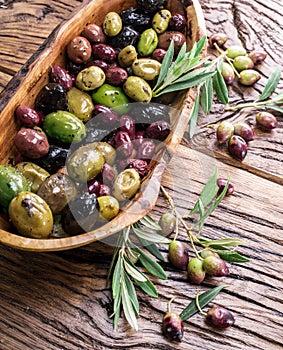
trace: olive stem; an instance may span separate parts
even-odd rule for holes
[[[224,109],[229,110],[235,110],[252,107],[253,108],[265,108],[271,105],[273,105],[274,101],[273,99],[271,99],[264,101],[260,102],[256,102],[240,104],[235,106],[228,106]]]
[[[174,241],[176,241],[177,238],[179,233],[179,220],[177,215],[176,219],[175,230],[175,234],[173,240]]]
[[[219,46],[215,43],[214,44],[214,45],[217,50],[225,59],[226,60],[233,70],[235,74],[239,79],[240,77],[240,75],[236,69],[233,64],[233,60],[226,55],[226,51],[221,50]]]
[[[168,303],[168,312],[171,312],[171,303],[174,301],[175,297],[172,297]]]
[[[206,317],[207,315],[207,313],[202,310],[199,303],[199,293],[196,294],[196,298],[195,302],[196,300],[196,305],[200,313],[201,314]]]

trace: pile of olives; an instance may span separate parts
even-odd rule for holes
[[[17,152],[13,166],[0,165],[0,204],[19,234],[33,238],[51,238],[71,236],[94,229],[115,217],[126,202],[132,199],[139,190],[143,177],[147,175],[150,161],[154,158],[156,146],[167,137],[171,130],[169,112],[164,105],[155,103],[147,104],[152,98],[152,87],[158,76],[161,63],[172,39],[176,55],[186,39],[185,35],[186,19],[182,14],[172,13],[166,9],[166,0],[138,0],[136,8],[127,8],[120,13],[112,12],[107,13],[101,26],[95,23],[88,24],[80,34],[72,38],[66,47],[66,66],[55,64],[50,69],[49,82],[42,87],[35,100],[34,106],[19,105],[14,113],[20,128],[14,139]]]

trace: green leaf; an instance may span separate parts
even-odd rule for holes
[[[147,215],[141,219],[140,218],[139,223],[153,230],[160,231],[163,229],[161,227],[151,216]]]
[[[218,100],[224,104],[228,104],[229,101],[228,96],[228,91],[227,86],[222,75],[219,67],[217,67],[216,72],[216,73],[213,78],[213,86],[217,96]]]
[[[119,255],[117,260],[115,268],[113,273],[112,282],[112,293],[113,299],[115,299],[119,293],[120,289],[120,281],[122,270],[122,260],[121,255]]]
[[[257,100],[258,101],[262,101],[268,98],[275,90],[278,85],[279,82],[281,77],[281,71],[280,67],[277,67],[275,71],[272,73],[267,82],[260,96]]]
[[[140,242],[145,249],[147,250],[154,256],[159,260],[161,261],[165,261],[165,260],[163,256],[155,243],[152,243],[139,237]]]
[[[147,279],[143,273],[139,271],[135,265],[133,265],[130,261],[126,261],[124,258],[124,265],[125,269],[130,276],[134,279],[141,282],[145,282]]]
[[[168,238],[154,232],[149,232],[139,228],[134,225],[133,226],[133,230],[136,235],[140,238],[144,239],[151,242],[163,244],[169,244],[172,242]]]
[[[213,102],[213,82],[212,78],[208,78],[204,83],[201,90],[201,105],[202,109],[205,114],[209,114],[211,110]]]
[[[283,108],[276,106],[270,105],[267,107],[273,110],[277,111],[281,113],[283,113]]]
[[[117,307],[117,308],[114,315],[113,324],[114,331],[116,331],[118,325],[118,321],[121,313],[121,295],[118,300]]]
[[[244,244],[240,240],[232,238],[226,238],[214,240],[210,240],[199,237],[200,244],[206,247],[208,247],[215,246],[213,247],[220,246],[226,246],[224,247],[231,246],[238,246]]]
[[[201,192],[199,198],[196,202],[194,206],[189,213],[189,215],[191,215],[199,212],[198,202],[201,201],[204,208],[205,207],[212,202],[211,201],[215,198],[215,197],[219,189],[218,185],[217,184],[217,178],[218,174],[216,166],[213,174],[209,179]]]
[[[189,81],[187,80],[192,80],[193,78],[198,77],[202,74],[207,73],[213,73],[211,72],[207,72],[207,68],[203,67],[205,68],[199,68],[195,70],[193,70],[183,75],[175,81],[175,83],[179,83]]]
[[[165,280],[167,279],[167,276],[163,268],[152,258],[143,251],[136,246],[134,249],[136,250],[136,252],[140,254],[139,260],[149,273],[156,277],[160,279]]]
[[[181,48],[174,62],[174,65],[178,64],[180,62],[184,59],[186,53],[187,45],[186,47],[186,43],[185,41]]]
[[[200,54],[204,47],[206,42],[207,38],[206,36],[203,36],[200,40],[195,43],[196,48],[195,52],[195,56],[198,56]]]
[[[168,73],[169,68],[171,65],[174,55],[174,41],[172,40],[165,55],[163,59],[158,77],[158,79],[154,88],[153,89],[153,90],[157,88],[164,79]]]
[[[219,286],[205,292],[201,294],[200,294],[198,299],[200,308],[204,307],[216,297],[222,289],[226,287],[227,286]],[[199,312],[199,310],[196,304],[196,300],[194,300],[190,302],[190,303],[180,314],[181,319],[184,321],[191,317],[197,313]]]
[[[125,273],[124,278],[126,285],[129,296],[132,303],[132,305],[137,316],[139,313],[139,304],[136,293],[134,285],[130,278],[129,278],[127,274],[126,275]]]
[[[190,117],[189,124],[189,137],[192,138],[195,132],[195,131],[197,124],[199,113],[199,101],[200,95],[199,97],[199,92],[198,90],[193,106]]]
[[[133,329],[137,331],[138,329],[137,319],[136,316],[135,311],[132,304],[130,297],[128,293],[127,286],[124,279],[121,282],[121,290],[122,302],[124,314],[128,322]]]
[[[147,294],[151,297],[157,298],[158,296],[158,294],[156,288],[152,282],[151,282],[148,278],[146,282],[135,281],[138,286]]]
[[[229,250],[221,250],[223,251],[217,250],[218,255],[224,260],[225,260],[232,263],[233,262],[241,263],[250,261],[249,260],[249,259],[242,255],[237,252]],[[220,249],[220,247],[217,248]]]
[[[117,239],[116,245],[112,258],[110,266],[108,272],[106,283],[108,283],[109,280],[113,269],[114,268],[114,264],[116,260],[118,252],[119,252],[121,245],[121,243],[123,239],[123,234],[119,233]]]

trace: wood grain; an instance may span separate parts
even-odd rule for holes
[[[233,348],[243,350],[282,350],[283,319],[282,238],[283,225],[282,188],[282,116],[279,116],[280,127],[269,134],[256,131],[256,140],[250,143],[248,156],[243,163],[237,162],[228,157],[226,150],[216,147],[214,131],[205,126],[224,119],[253,121],[254,111],[232,114],[224,111],[217,102],[212,113],[201,118],[197,136],[191,141],[185,140],[172,160],[163,180],[164,185],[176,200],[179,210],[184,212],[191,207],[216,164],[220,175],[225,178],[229,172],[236,189],[233,195],[226,198],[206,223],[203,235],[210,238],[230,237],[241,238],[246,243],[238,251],[252,259],[248,263],[230,265],[231,275],[225,278],[208,278],[202,286],[189,285],[185,273],[177,271],[167,262],[163,264],[169,279],[165,281],[155,280],[159,293],[159,299],[152,299],[139,292],[140,307],[139,332],[133,332],[121,318],[118,331],[114,333],[109,318],[111,311],[111,291],[105,282],[112,251],[111,247],[96,243],[86,247],[58,253],[40,253],[24,252],[0,245],[0,348],[4,350],[28,350],[155,349],[229,350]],[[229,33],[230,43],[243,43],[249,50],[260,47],[265,49],[268,54],[267,61],[258,68],[263,76],[254,88],[244,89],[236,84],[229,90],[232,103],[251,100],[257,97],[265,82],[275,66],[282,66],[282,7],[280,0],[239,0],[235,1],[207,0],[202,3],[209,35],[218,31]],[[0,89],[14,75],[60,21],[78,5],[80,1],[20,1],[0,1]],[[216,297],[215,303],[229,308],[236,317],[235,326],[224,331],[215,330],[205,324],[202,316],[198,314],[185,323],[184,341],[180,344],[169,343],[161,334],[161,321],[170,298],[174,296],[173,311],[181,311],[198,292],[219,284],[228,284],[227,288]],[[152,214],[157,218],[169,209],[167,203],[161,195]],[[160,250],[167,256],[167,249],[163,245]],[[181,231],[181,239],[186,240],[185,234]]]

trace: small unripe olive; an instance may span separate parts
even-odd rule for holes
[[[247,86],[251,86],[257,82],[261,77],[260,73],[252,69],[248,69],[240,72],[239,82],[243,85]]]
[[[181,270],[186,270],[189,260],[189,247],[188,245],[184,243],[179,241],[174,240],[170,243],[169,248],[168,256],[170,261],[175,267],[176,267]]]
[[[191,258],[188,264],[187,270],[188,274],[188,279],[192,282],[196,284],[198,284],[202,283],[205,277],[206,273],[203,268],[203,260],[202,260],[198,258]]]
[[[256,114],[256,121],[259,126],[263,129],[270,130],[276,128],[278,124],[278,121],[274,115],[268,112],[263,111]]]
[[[217,140],[219,144],[221,144],[225,142],[230,139],[230,138],[234,133],[234,128],[233,124],[225,120],[218,125],[216,132]]]
[[[166,213],[162,215],[159,220],[159,225],[161,226],[162,230],[162,235],[163,233],[166,237],[167,236],[173,232],[174,232],[176,225],[176,218],[174,214],[170,213]]]
[[[235,74],[233,69],[229,63],[225,62],[223,62],[222,67],[221,73],[223,77],[225,82],[227,85],[232,84],[235,78]]]
[[[216,255],[210,255],[205,258],[202,263],[203,270],[207,273],[212,276],[218,277],[225,276],[229,275],[229,269],[225,261],[218,256]]]
[[[236,56],[233,62],[234,67],[239,71],[245,70],[248,69],[252,69],[254,66],[254,64],[252,60],[247,56]]]
[[[245,48],[241,46],[235,45],[231,45],[233,46],[228,47],[226,51],[226,56],[232,59],[233,59],[238,56],[243,56],[247,53]]]

